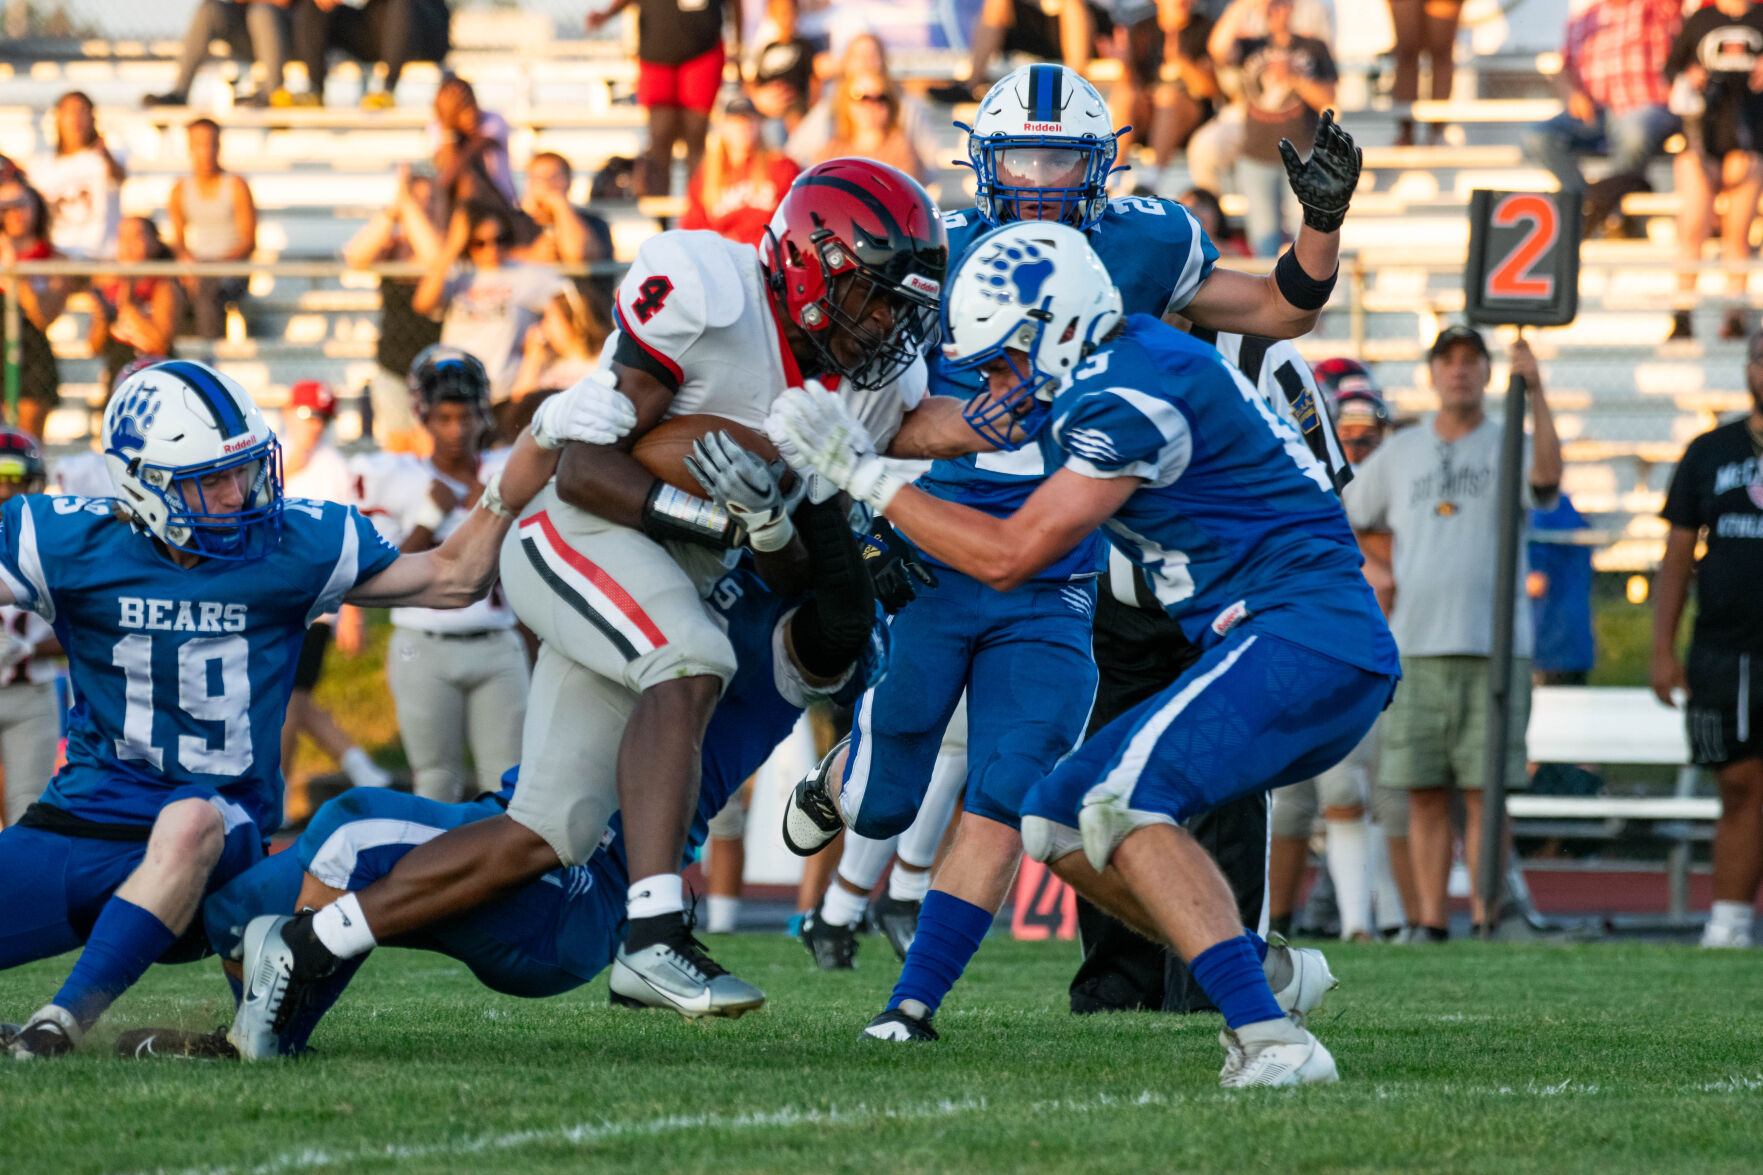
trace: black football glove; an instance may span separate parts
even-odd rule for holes
[[[870,541],[864,544],[864,553],[877,599],[886,614],[893,616],[916,598],[915,580],[927,587],[936,587],[939,581],[932,569],[921,560],[915,550],[897,534],[885,518],[877,517],[870,529]]]
[[[1358,182],[1362,164],[1361,152],[1354,144],[1351,136],[1336,123],[1331,110],[1322,113],[1309,161],[1304,161],[1290,142],[1282,138],[1279,147],[1291,188],[1304,209],[1304,224],[1320,232],[1330,233],[1339,230]]]

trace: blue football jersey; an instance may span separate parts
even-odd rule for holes
[[[1122,294],[1124,312],[1159,316],[1185,306],[1212,271],[1218,251],[1184,206],[1158,198],[1132,196],[1112,198],[1099,224],[1086,235]],[[914,484],[935,496],[968,505],[1002,518],[1016,511],[1052,467],[1044,466],[1040,449],[1030,444],[1014,452],[985,453],[937,462]],[[1097,536],[1082,543],[1037,578],[1060,579],[1100,570],[1101,538]],[[951,258],[959,258],[974,240],[990,229],[974,210],[945,214]],[[953,378],[935,349],[928,359],[930,392],[969,399],[978,388],[978,376]]]
[[[237,804],[265,833],[279,825],[282,805],[280,736],[298,654],[308,624],[337,607],[348,590],[385,569],[399,554],[351,507],[325,502],[288,499],[279,547],[262,559],[240,563],[208,560],[182,569],[144,532],[112,515],[112,499],[31,495],[12,498],[0,513],[0,575],[19,603],[49,620],[65,650],[78,702],[68,719],[67,762],[42,797],[42,802],[102,823],[149,823],[173,790],[198,786]]]
[[[1156,596],[1192,641],[1206,649],[1252,615],[1258,628],[1355,666],[1379,673],[1398,673],[1397,649],[1360,569],[1362,558],[1328,474],[1301,437],[1214,348],[1148,315],[1129,316],[1124,333],[1089,356],[1054,401],[1051,420],[1039,437],[1050,468],[1062,466],[1092,477],[1140,477],[1144,483],[1103,527],[1111,542],[1147,571]]]

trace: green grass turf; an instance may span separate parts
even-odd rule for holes
[[[1218,1018],[1130,1014],[1076,1019],[1065,1013],[1064,988],[1076,955],[1072,945],[989,941],[939,1018],[940,1045],[900,1046],[854,1039],[884,998],[895,970],[880,939],[865,939],[857,973],[819,975],[797,944],[776,936],[714,939],[717,957],[769,990],[772,1005],[735,1023],[609,1009],[603,980],[563,998],[536,1003],[488,994],[449,959],[389,950],[372,960],[316,1038],[314,1058],[261,1066],[115,1059],[106,1049],[121,1028],[152,1021],[211,1027],[231,1012],[215,962],[158,970],[118,1005],[77,1058],[0,1066],[0,1170],[37,1171],[705,1171],[1296,1171],[1391,1169],[1466,1172],[1763,1170],[1763,996],[1754,955],[1655,945],[1336,947],[1329,954],[1344,983],[1314,1023],[1345,1075],[1338,1087],[1228,1093],[1216,1087]],[[20,1015],[52,993],[70,957],[0,975],[0,1005]]]

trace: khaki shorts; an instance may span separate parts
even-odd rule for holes
[[[1485,765],[1488,711],[1488,658],[1471,656],[1402,657],[1403,678],[1381,724],[1382,740],[1378,782],[1387,787],[1414,789],[1442,788],[1451,785],[1470,790],[1482,789]],[[1530,706],[1530,660],[1514,658],[1506,778],[1507,790],[1522,790],[1527,786],[1525,742]]]
[[[705,605],[694,582],[666,549],[636,530],[613,524],[560,501],[550,486],[528,507],[501,551],[501,583],[518,617],[541,638],[522,738],[523,763],[508,815],[546,840],[566,866],[582,863],[597,847],[618,801],[616,762],[624,725],[642,692],[662,682],[682,677],[716,676],[726,685],[737,668],[732,645]]]

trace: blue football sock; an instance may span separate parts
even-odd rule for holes
[[[335,971],[309,988],[304,1000],[293,1013],[280,1041],[280,1054],[286,1056],[298,1055],[306,1050],[309,1038],[321,1019],[341,996],[344,990],[369,956],[363,954],[343,960]]]
[[[1266,940],[1253,931],[1245,929],[1244,936],[1250,941],[1256,952],[1258,959],[1264,964],[1269,950],[1269,946]]]
[[[134,984],[179,937],[153,914],[114,895],[107,901],[93,927],[84,949],[53,1003],[68,1010],[84,1028],[89,1028],[121,993]]]
[[[915,935],[888,1006],[891,1011],[908,999],[921,1003],[933,1013],[960,975],[992,925],[995,915],[978,906],[933,888],[927,895],[920,912]]]
[[[1279,1018],[1284,1015],[1273,996],[1254,945],[1247,934],[1213,945],[1189,962],[1190,972],[1203,991],[1224,1016],[1228,1027],[1235,1029],[1247,1024]]]

